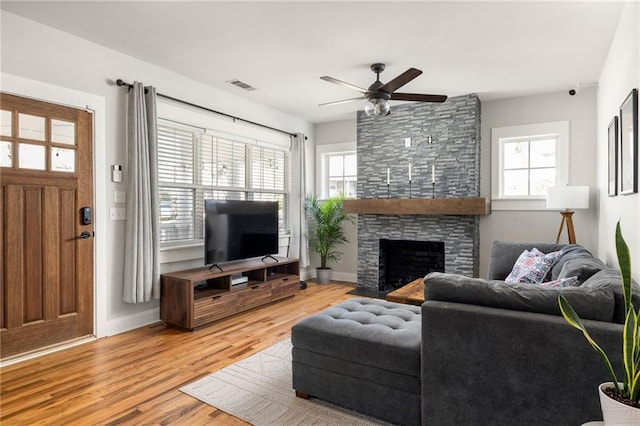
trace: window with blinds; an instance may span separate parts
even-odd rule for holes
[[[168,120],[158,119],[158,185],[160,209],[160,241],[165,245],[202,240],[204,231],[204,199],[235,200],[261,200],[278,201],[280,206],[279,215],[280,233],[288,232],[288,215],[289,165],[288,152],[276,148],[234,140],[228,136],[217,135],[211,131],[175,123]]]

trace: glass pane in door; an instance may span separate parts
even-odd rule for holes
[[[43,117],[20,113],[19,116],[19,137],[21,138],[41,141],[45,141],[45,118]]]
[[[51,119],[51,141],[53,142],[74,145],[75,143],[75,123],[55,119]]]
[[[21,143],[19,145],[19,168],[26,169],[45,170],[45,146]]]
[[[12,137],[12,111],[2,110],[0,112],[0,135],[5,136]]]
[[[70,172],[75,172],[75,150],[71,149],[68,149],[52,147],[51,150],[51,171]]]
[[[13,163],[12,160],[12,142],[1,141],[0,144],[0,167],[12,167]]]

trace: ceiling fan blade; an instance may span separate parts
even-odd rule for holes
[[[362,93],[366,93],[368,91],[365,89],[345,82],[334,78],[329,76],[324,76],[320,77],[322,80],[336,84],[353,89]]]
[[[367,99],[363,96],[361,97],[359,97],[342,100],[329,102],[325,103],[322,103],[317,106],[320,106],[335,105],[349,102],[359,100],[363,100]]]
[[[418,94],[408,93],[393,93],[391,96],[391,100],[409,101],[422,102],[428,102],[441,103],[446,101],[448,97],[445,95]]]
[[[386,93],[391,94],[396,90],[403,86],[417,77],[423,72],[415,68],[411,68],[409,69],[392,80],[391,80],[379,88],[379,90]]]

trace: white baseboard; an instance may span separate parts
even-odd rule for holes
[[[112,320],[108,320],[106,326],[107,336],[118,334],[138,328],[151,324],[156,323],[160,321],[159,312],[159,307],[153,309],[127,316],[118,318]]]
[[[347,273],[343,272],[333,271],[332,274],[332,279],[337,281],[341,281],[355,283],[357,282],[357,274],[351,273]]]
[[[337,281],[342,281],[346,282],[357,283],[357,274],[353,273],[340,272],[333,270],[331,276],[331,278]],[[300,270],[300,275],[302,280],[305,280],[316,277],[315,267],[308,267]]]
[[[315,277],[315,269],[305,268],[301,268],[300,271],[300,279],[303,280],[307,280]]]

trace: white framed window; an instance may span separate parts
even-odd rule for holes
[[[288,134],[250,125],[158,97],[158,125],[164,128],[159,136],[166,141],[159,141],[158,161],[163,164],[159,170],[159,190],[161,231],[164,235],[161,245],[161,264],[187,261],[196,262],[202,258],[203,208],[205,197],[224,199],[250,199],[276,200],[280,202],[280,233],[284,238],[289,232],[290,160],[291,138]]]
[[[569,171],[569,121],[552,122],[492,129],[492,210],[545,210],[546,189],[551,186],[567,184]]]
[[[348,198],[356,198],[357,170],[357,156],[355,143],[341,143],[337,144],[317,145],[316,152],[317,169],[319,172],[319,188],[317,192],[321,198],[328,198],[342,193]]]
[[[236,140],[232,137],[209,130],[176,123],[170,120],[158,119],[158,192],[160,208],[160,246],[178,245],[182,246],[202,242],[204,229],[204,199],[278,201],[280,208],[279,216],[280,234],[288,233],[289,180],[289,156],[286,150]]]

